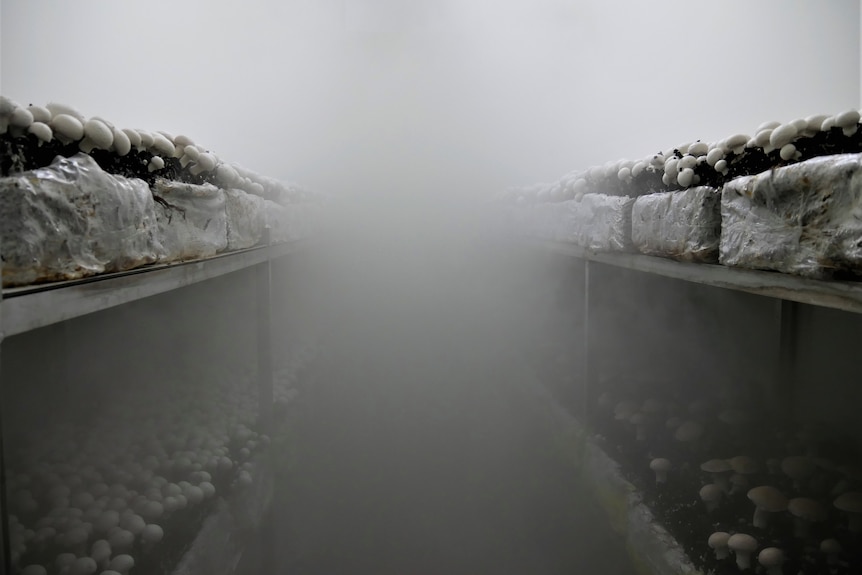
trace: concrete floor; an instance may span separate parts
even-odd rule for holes
[[[561,456],[560,443],[537,401],[518,386],[525,370],[514,356],[491,356],[499,350],[466,346],[439,324],[422,333],[377,332],[375,345],[358,345],[363,338],[347,329],[333,339],[285,423],[293,446],[283,456],[274,519],[278,535],[277,572],[294,575],[373,574],[381,575],[574,574],[584,573],[626,575],[632,572],[620,538],[610,531],[605,518],[581,488],[577,472]]]

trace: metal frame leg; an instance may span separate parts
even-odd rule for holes
[[[583,317],[582,344],[583,348],[582,367],[582,403],[580,411],[583,424],[588,425],[590,421],[590,413],[594,389],[593,376],[594,366],[592,365],[591,348],[592,319],[591,314],[591,265],[590,260],[583,260],[584,272]]]
[[[259,429],[261,433],[271,435],[273,431],[273,411],[274,393],[273,389],[272,332],[272,281],[271,254],[269,254],[266,261],[256,266],[257,316],[257,366],[259,406]],[[275,536],[271,509],[266,511],[261,524],[257,530],[260,543],[260,573],[275,573]],[[271,251],[270,229],[266,228],[264,238],[268,252]]]
[[[791,412],[792,397],[786,391],[796,389],[795,377],[797,346],[797,323],[799,304],[795,302],[786,300],[779,300],[777,304],[778,342],[776,363],[773,380],[767,392],[766,405],[774,406],[773,415],[777,420],[786,419]]]

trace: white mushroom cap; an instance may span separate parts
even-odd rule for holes
[[[125,554],[121,554],[113,557],[110,562],[109,569],[113,570],[124,575],[130,571],[134,567],[135,563],[134,559],[131,555]]]
[[[96,562],[90,557],[79,557],[71,564],[68,571],[69,575],[93,575],[98,569]]]
[[[30,104],[27,109],[30,111],[34,122],[39,122],[46,123],[50,122],[52,115],[50,111],[46,107],[34,105]]]
[[[778,489],[768,485],[753,488],[748,491],[747,497],[755,504],[756,508],[753,520],[753,526],[760,528],[765,528],[768,523],[768,514],[779,512],[786,510],[788,502],[786,498]]]
[[[759,125],[755,133],[764,130],[777,128],[781,123],[777,121],[768,121]]]
[[[833,501],[833,506],[849,515],[849,528],[853,533],[862,531],[862,492],[845,492]]]
[[[777,149],[793,141],[797,137],[798,133],[797,127],[791,123],[789,124],[783,124],[775,128],[770,134],[769,141],[772,147]]]
[[[148,171],[152,172],[163,169],[165,166],[164,160],[158,156],[153,156],[148,164]]]
[[[816,500],[800,497],[791,499],[788,503],[787,510],[794,516],[795,530],[795,536],[801,538],[806,538],[808,535],[810,523],[824,521],[827,517],[827,510]]]
[[[54,102],[49,102],[45,107],[52,113],[52,119],[58,115],[68,115],[74,117],[82,124],[85,122],[86,117],[76,109],[67,105]]]
[[[130,139],[124,131],[114,127],[112,130],[113,136],[112,149],[120,156],[126,156],[131,150],[132,144]]]
[[[782,571],[781,567],[785,560],[784,552],[780,549],[775,547],[768,547],[761,550],[758,555],[758,561],[766,570],[767,575],[782,575]]]
[[[820,545],[820,551],[827,555],[827,564],[832,565],[836,564],[839,560],[839,556],[843,549],[839,541],[833,538],[823,539]]]
[[[126,135],[130,142],[131,146],[137,149],[143,149],[141,135],[136,130],[127,128],[123,128],[121,131]]]
[[[748,142],[752,138],[746,134],[736,134],[727,138],[722,142],[722,146],[726,151],[738,154],[742,152]]]
[[[141,146],[145,149],[149,149],[154,145],[155,139],[153,134],[147,130],[143,130],[139,129],[137,132],[140,138],[141,142]]]
[[[737,533],[730,536],[727,542],[729,548],[735,553],[737,566],[743,570],[750,568],[751,564],[750,558],[752,553],[757,549],[758,543],[756,539],[750,535],[742,533]]]
[[[66,114],[57,114],[53,116],[49,125],[52,129],[57,139],[64,143],[68,143],[80,140],[84,135],[84,130],[83,123],[76,118]]]
[[[707,543],[710,548],[714,550],[716,559],[721,560],[725,559],[729,554],[728,541],[730,537],[729,533],[721,531],[718,531],[711,534],[708,539]]]
[[[844,135],[851,136],[856,132],[858,124],[860,120],[860,113],[855,108],[834,116],[834,125],[843,129]]]
[[[141,534],[142,541],[148,544],[157,543],[163,539],[164,533],[162,527],[157,524],[147,524]]]
[[[153,138],[153,144],[149,147],[163,157],[172,157],[176,150],[174,144],[166,137],[162,134],[157,132],[151,134]]]
[[[41,122],[33,122],[28,129],[29,133],[37,137],[42,143],[50,142],[53,136],[53,132],[50,126],[40,121]]]
[[[113,132],[105,123],[97,119],[90,118],[83,124],[84,138],[79,144],[79,148],[85,153],[89,153],[96,148],[108,151],[113,143]]]

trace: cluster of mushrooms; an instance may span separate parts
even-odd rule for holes
[[[701,185],[720,187],[725,182],[740,176],[756,174],[772,168],[818,156],[862,151],[862,135],[859,110],[852,109],[833,115],[820,114],[785,122],[771,121],[762,123],[751,134],[735,134],[716,142],[689,141],[636,160],[621,159],[567,174],[557,181],[506,190],[498,199],[507,204],[529,205],[561,202],[580,199],[586,192],[635,197],[650,193],[678,190]]]
[[[296,384],[306,369],[318,356],[320,344],[312,338],[308,338],[306,342],[298,342],[286,365],[277,370],[274,376],[274,388],[273,392],[274,400],[277,406],[283,407],[290,403],[298,394]]]
[[[862,567],[862,472],[853,443],[838,437],[821,425],[806,425],[799,429],[785,429],[765,421],[751,402],[744,410],[721,398],[689,400],[621,393],[616,395],[606,392],[599,398],[596,428],[609,451],[618,459],[644,493],[645,501],[652,506],[659,521],[680,540],[692,559],[703,563],[697,566],[717,575],[757,570],[771,575],[846,574],[859,572]]]
[[[57,155],[68,156],[78,152],[90,154],[106,172],[129,177],[139,177],[150,182],[157,176],[192,183],[208,182],[226,189],[237,189],[280,203],[291,203],[311,199],[309,192],[293,184],[285,184],[273,178],[260,175],[239,165],[222,161],[215,153],[197,144],[187,136],[141,129],[119,128],[109,121],[99,117],[88,118],[71,106],[52,102],[44,106],[34,105],[23,106],[4,96],[0,96],[0,142],[4,145],[3,154],[11,164],[2,166],[2,175],[46,166]]]
[[[206,383],[206,389],[198,389],[183,382],[167,381],[159,385],[124,388],[114,406],[82,421],[60,418],[53,425],[26,430],[25,441],[12,443],[6,471],[13,573],[24,575],[111,575],[162,571],[167,547],[176,550],[188,545],[215,499],[253,487],[259,475],[259,455],[270,443],[269,437],[254,431],[257,414],[256,384],[251,376],[242,378],[228,377]]]

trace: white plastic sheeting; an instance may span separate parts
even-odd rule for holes
[[[145,181],[110,175],[103,171],[89,155],[78,154],[69,158],[57,157],[51,165],[0,180],[0,240],[2,244],[3,267],[2,274],[4,287],[23,285],[39,282],[76,279],[101,273],[124,270],[155,262],[166,254],[160,239],[153,198]]]
[[[166,254],[162,261],[167,262],[202,258],[212,256],[228,248],[226,204],[225,192],[211,184],[197,185],[157,179],[152,191],[157,203],[156,210],[158,224]]]
[[[562,212],[556,235],[558,240],[571,243],[596,251],[627,251],[631,249],[631,216],[634,199],[627,196],[610,196],[602,194],[586,194],[581,198],[558,204]]]
[[[723,189],[721,203],[722,228],[720,246],[720,262],[725,265],[778,271],[812,277],[829,277],[838,272],[851,272],[858,275],[862,270],[862,154],[844,154],[816,158],[756,175],[738,178],[726,184]]]
[[[265,210],[266,206],[265,200],[258,196],[249,194],[241,190],[228,188],[225,192],[225,205],[227,221],[227,249],[230,251],[249,248],[255,246],[262,240],[267,221]]]
[[[706,186],[699,186],[680,191],[656,193],[638,197],[632,208],[632,243],[643,254],[668,257],[684,261],[717,263],[721,224],[720,202],[721,194],[718,189]]]

